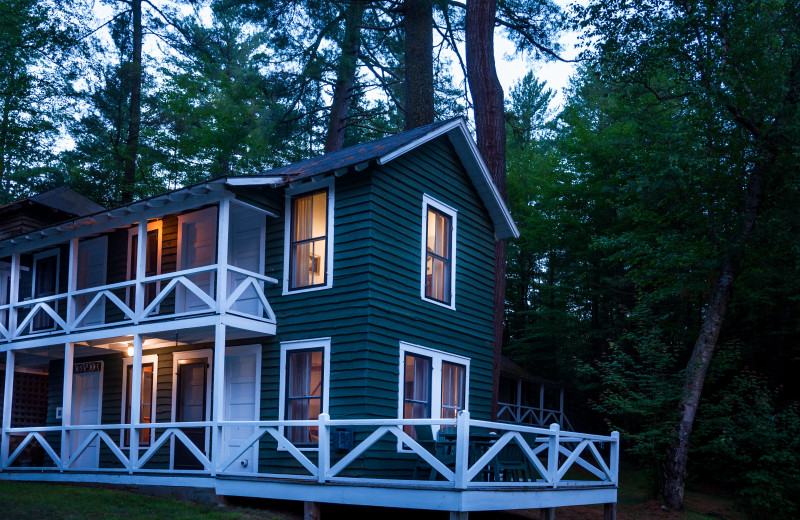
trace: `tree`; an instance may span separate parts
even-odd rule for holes
[[[600,59],[596,71],[598,81],[638,98],[637,107],[674,116],[669,146],[674,160],[673,174],[689,175],[698,188],[682,198],[670,200],[671,209],[658,202],[649,209],[638,207],[659,228],[666,228],[664,217],[670,214],[691,225],[707,239],[698,241],[707,259],[697,250],[685,256],[683,278],[696,281],[697,273],[705,274],[704,301],[693,324],[695,346],[687,358],[677,424],[664,461],[664,499],[672,509],[682,505],[691,435],[704,383],[749,246],[755,224],[763,211],[765,198],[777,195],[769,189],[779,181],[793,159],[792,143],[798,136],[798,102],[800,98],[800,56],[798,50],[800,19],[796,2],[643,2],[631,10],[612,0],[592,3],[583,13],[583,24],[599,42],[593,56]],[[682,271],[675,233],[647,238],[649,244],[660,243],[677,253],[671,268]],[[664,293],[664,289],[646,283],[638,288]],[[638,241],[644,234],[626,236]],[[637,168],[645,164],[640,155]]]

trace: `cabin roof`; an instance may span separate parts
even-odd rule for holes
[[[80,216],[104,210],[104,208],[65,186],[61,186],[51,190],[0,206],[0,214],[15,210],[29,204],[34,203],[43,205],[69,214],[75,216]]]
[[[434,139],[444,136],[450,140],[494,223],[496,238],[519,237],[519,232],[479,153],[463,118],[459,117],[445,121],[424,126],[355,146],[268,171],[261,175],[236,177],[227,177],[226,182],[230,186],[278,185],[296,182],[310,177],[331,173],[342,174],[352,170],[360,171],[373,162],[381,166]]]

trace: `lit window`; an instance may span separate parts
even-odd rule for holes
[[[291,289],[296,289],[326,285],[327,267],[328,189],[323,190],[291,198],[291,212],[290,267],[289,272]]]
[[[455,259],[456,211],[441,203],[427,196],[423,196],[423,245],[422,268],[423,272],[421,293],[423,299],[454,309],[455,286]]]
[[[424,347],[400,342],[402,383],[401,392],[401,410],[400,417],[406,419],[453,419],[457,417],[458,412],[467,408],[469,359]],[[406,433],[416,438],[413,426],[404,426]]]

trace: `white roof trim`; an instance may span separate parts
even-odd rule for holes
[[[283,184],[285,181],[280,177],[268,177],[250,176],[252,177],[229,178],[225,179],[228,186],[255,186],[264,185],[269,186]]]
[[[491,178],[490,173],[480,154],[464,120],[459,118],[430,132],[394,151],[377,159],[378,164],[383,165],[412,150],[444,134],[448,135],[465,167],[492,219],[497,223],[504,224],[507,228],[507,232],[498,229],[494,230],[497,239],[514,237],[519,238],[519,231],[515,224],[505,203]],[[482,188],[488,188],[488,192]]]

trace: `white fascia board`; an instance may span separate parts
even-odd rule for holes
[[[265,177],[253,176],[249,177],[227,178],[225,183],[229,186],[276,186],[286,183],[281,177]]]
[[[442,135],[447,134],[455,148],[492,219],[495,224],[495,235],[496,239],[519,238],[519,232],[503,199],[500,195],[469,131],[464,120],[459,118],[426,134],[406,145],[378,158],[378,164],[383,165],[420,146]]]

